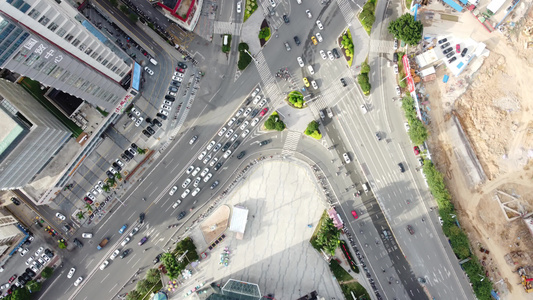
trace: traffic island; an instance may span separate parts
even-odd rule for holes
[[[253,14],[258,7],[257,2],[256,0],[244,0],[245,2],[244,9],[244,18],[243,23]]]
[[[357,77],[357,81],[360,86],[362,91],[365,96],[369,96],[371,89],[371,85],[369,81],[370,66],[368,64],[365,59],[365,61],[361,64],[360,73]]]
[[[277,112],[276,111],[271,114],[271,115],[264,123],[264,128],[268,130],[272,130],[283,131],[286,127],[285,123],[281,120],[281,118]]]
[[[347,28],[345,32],[338,38],[338,44],[340,45],[341,49],[342,52],[347,62],[349,67],[351,67],[353,62],[354,52],[354,46],[350,30]]]
[[[308,136],[309,136],[316,139],[316,140],[320,140],[322,137],[322,135],[319,130],[319,124],[317,121],[313,120],[313,121],[309,123],[304,133]]]
[[[304,98],[302,93],[298,91],[292,91],[287,95],[286,99],[285,99],[289,106],[296,109],[301,109],[307,107],[307,106],[304,102]]]
[[[258,36],[260,43],[261,47],[263,47],[270,38],[271,36],[271,31],[268,25],[268,23],[265,18],[261,24],[261,28],[259,32]]]

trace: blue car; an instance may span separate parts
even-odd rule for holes
[[[120,228],[119,233],[122,234],[123,234],[127,227],[127,224],[125,224]]]

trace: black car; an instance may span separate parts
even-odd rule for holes
[[[153,119],[152,124],[158,126],[158,127],[162,127],[162,123],[157,119]]]
[[[21,203],[19,200],[14,197],[11,197],[11,201],[16,205],[20,205]]]
[[[183,69],[187,69],[187,65],[186,64],[182,62],[178,62],[178,67]]]
[[[19,284],[22,286],[24,286],[27,281],[21,276],[19,276],[18,279]]]
[[[295,42],[297,46],[299,46],[301,42],[300,41],[298,37],[296,36],[294,36],[294,42]]]
[[[442,45],[441,44],[441,49],[444,49],[450,45],[450,43],[448,42],[446,43]]]
[[[447,58],[449,58],[455,55],[455,53],[453,52],[451,52],[447,54],[446,57]]]
[[[342,84],[343,87],[346,87],[347,85],[347,84],[344,78],[340,78],[340,80]]]
[[[464,57],[466,54],[468,50],[468,48],[464,48],[461,53],[461,57]]]
[[[128,250],[124,250],[120,256],[121,259],[125,258],[132,250],[130,249],[126,249]]]
[[[83,247],[83,243],[81,243],[76,237],[75,239],[74,237],[73,242],[77,247],[81,248]]]
[[[450,63],[454,62],[457,58],[455,56],[448,61]]]
[[[241,151],[237,157],[237,159],[242,159],[245,155],[245,151]]]
[[[115,170],[119,171],[119,172],[123,169],[115,162],[112,163],[113,168],[115,168]]]
[[[393,61],[395,64],[398,60],[398,56],[396,52],[394,52],[393,55]]]
[[[177,88],[179,88],[181,85],[181,83],[177,81],[172,81],[171,84]],[[172,101],[174,100],[169,100]]]
[[[159,262],[161,257],[162,257],[163,253],[158,254],[155,258],[154,257],[153,263],[156,264]]]
[[[234,148],[232,149],[236,149],[241,143],[241,140],[240,142],[239,140],[235,142],[232,147]]]
[[[252,99],[250,98],[249,97],[245,103],[245,106],[247,106],[251,103]]]
[[[168,117],[160,113],[158,113],[155,115],[163,120],[166,120],[167,118]]]
[[[151,127],[149,125],[146,129],[151,135],[155,134],[155,130]]]
[[[25,272],[30,276],[32,277],[36,276],[36,273],[32,270],[30,268],[26,268]]]
[[[217,187],[219,183],[218,179],[217,181],[214,182],[210,187],[210,189],[213,189]]]
[[[182,211],[182,213],[181,211],[177,217],[177,220],[181,220],[182,219],[186,216],[186,212],[184,211]]]
[[[447,39],[445,38],[440,40],[439,39],[438,44],[441,44],[447,42]]]
[[[335,57],[336,58],[338,58],[336,59],[340,58],[340,56],[336,48],[332,49],[332,52]]]
[[[106,174],[108,177],[109,178],[111,179],[114,178],[114,174],[108,170],[107,169]]]
[[[135,149],[133,150],[138,150],[138,147],[135,143],[131,143],[131,148]]]
[[[167,95],[169,94],[165,95],[165,99],[170,101],[174,101],[175,99],[175,97],[171,95]]]
[[[285,23],[290,23],[289,19],[287,15],[283,15],[283,19]]]
[[[150,136],[151,138],[151,134],[146,130],[142,130],[142,132],[145,136],[149,138]]]
[[[446,49],[442,52],[445,54],[449,53],[449,52],[453,51],[453,47],[450,47]]]
[[[404,163],[399,163],[398,166],[401,173],[405,172],[405,170],[403,164]]]
[[[251,118],[253,118],[258,114],[260,110],[258,109],[254,109],[251,114]]]
[[[243,122],[243,118],[239,118],[241,119],[237,119],[237,121],[235,123],[236,126],[238,126]]]
[[[259,144],[259,146],[263,146],[268,144],[269,142],[270,144],[270,140],[263,140],[265,141],[261,141]]]
[[[132,153],[130,153],[127,149],[126,151],[125,149],[124,154],[130,158],[130,159],[134,159],[132,158],[134,157]]]
[[[222,165],[222,163],[220,162],[216,164],[214,168],[215,171],[219,170]]]
[[[142,225],[143,224],[145,217],[145,213],[141,213],[139,216],[139,221]]]
[[[31,276],[29,274],[25,273],[24,273],[21,275],[24,280],[29,281],[31,280]]]
[[[127,162],[131,161],[130,160],[130,159],[127,155],[123,153],[122,155],[121,153],[121,158],[125,160]]]
[[[222,149],[222,152],[226,152],[230,146],[231,144],[230,142],[226,142]]]

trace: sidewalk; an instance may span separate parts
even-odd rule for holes
[[[261,25],[264,19],[265,19],[263,10],[260,4],[257,9],[247,20],[243,25],[241,31],[241,41],[247,43],[249,47],[249,51],[253,56],[260,52],[262,48],[258,37]]]

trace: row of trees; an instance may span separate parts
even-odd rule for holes
[[[427,139],[428,133],[426,128],[420,119],[418,119],[417,114],[414,103],[414,99],[408,96],[405,96],[402,101],[402,108],[404,112],[409,125],[408,134],[412,142],[416,145],[420,145]]]
[[[370,65],[365,61],[361,63],[360,73],[357,77],[358,84],[359,84],[364,95],[369,95],[371,90],[371,85],[369,81]]]
[[[359,19],[362,25],[366,32],[370,35],[371,30],[374,22],[375,22],[375,16],[374,14],[375,10],[375,6],[376,0],[369,0],[371,1],[367,1],[363,7],[363,9],[359,15]]]
[[[152,291],[155,285],[159,283],[161,279],[159,270],[153,268],[148,270],[146,274],[144,279],[138,281],[135,290],[130,291],[126,297],[127,300],[137,300],[146,299],[145,295]]]
[[[131,22],[136,23],[139,19],[138,15],[132,12],[126,5],[122,4],[119,8],[125,15],[127,15]],[[114,6],[116,7],[118,5],[118,1],[116,0],[110,0],[110,3]]]
[[[252,59],[252,57],[246,52],[244,51],[249,49],[249,46],[245,43],[243,42],[239,44],[238,48],[239,52],[238,67],[239,70],[243,70],[251,63]]]

